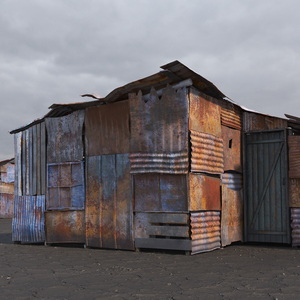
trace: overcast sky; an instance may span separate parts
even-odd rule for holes
[[[47,113],[51,103],[65,103],[87,101],[92,99],[79,97],[85,93],[94,93],[104,96],[117,87],[158,72],[160,66],[177,59],[212,82],[226,95],[241,105],[260,112],[281,117],[286,113],[300,116],[300,2],[296,0],[209,0],[205,1],[199,0],[80,0],[0,0],[0,95],[1,99],[0,160],[13,157],[13,138],[9,131],[25,125]]]

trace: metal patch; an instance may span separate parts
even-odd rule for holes
[[[48,142],[47,145],[47,162],[50,163],[66,162],[71,161],[79,161],[83,159],[83,143],[82,139],[83,131],[84,116],[85,110],[80,110],[63,117],[53,118],[46,118],[45,122],[46,122]]]
[[[130,154],[129,156],[131,164],[131,174],[144,173],[155,173],[178,174],[184,174],[188,173],[189,161],[188,154],[186,151],[181,153],[138,153]]]
[[[86,245],[90,247],[121,249],[134,250],[133,239],[133,211],[132,204],[133,202],[131,189],[130,170],[130,163],[128,158],[128,154],[119,154],[115,155],[108,155],[88,157],[86,159]]]
[[[237,108],[233,107],[232,109],[226,108],[222,108],[221,113],[221,124],[225,126],[239,130],[243,129],[242,128],[242,122],[241,113]]]
[[[45,196],[15,196],[14,212],[14,216],[12,222],[12,240],[17,242],[32,243],[40,243],[45,241],[44,215],[45,207]]]
[[[221,210],[220,186],[220,179],[218,178],[206,176],[203,175],[190,173],[189,176],[189,211],[208,210]]]
[[[85,141],[87,156],[94,156],[106,154],[115,154],[128,153],[129,151],[130,134],[129,121],[129,101],[121,101],[113,104],[91,107],[86,109],[85,126]]]
[[[242,174],[236,173],[222,173],[221,176],[222,185],[226,187],[235,191],[238,191],[242,189],[243,185]]]
[[[176,90],[168,85],[162,92],[161,98],[153,88],[148,96],[143,98],[141,92],[136,95],[130,93],[130,114],[131,130],[130,153],[175,153],[188,151],[188,108],[187,89],[184,88]]]
[[[46,243],[85,243],[85,224],[84,217],[85,219],[85,214],[83,210],[69,211],[60,211],[50,211],[45,212],[46,241]]]
[[[292,237],[292,246],[300,246],[300,208],[291,208],[291,219]]]
[[[243,202],[242,191],[236,191],[230,188],[226,185],[222,184],[222,200],[221,223],[221,237],[222,247],[231,244],[232,242],[243,241]]]
[[[189,130],[194,131],[206,133],[216,137],[221,138],[221,121],[220,117],[221,113],[221,107],[217,103],[215,99],[211,98],[207,99],[202,95],[195,89],[191,88],[190,91],[190,101],[189,124]]]
[[[215,174],[219,174],[223,173],[224,169],[223,140],[210,134],[194,131],[192,129],[190,134],[191,140],[191,146],[192,150],[191,157],[191,172],[205,172]]]
[[[300,178],[300,136],[288,136],[288,140],[289,158],[289,178]]]
[[[289,207],[300,207],[300,179],[298,178],[294,179],[290,178],[289,181]]]
[[[191,230],[192,250],[191,254],[196,254],[198,253],[211,251],[220,248],[221,244],[221,237],[220,233],[221,229],[220,222],[220,212],[216,211],[207,211],[203,212],[191,212],[190,218],[191,226]]]
[[[224,150],[224,170],[232,170],[240,172],[242,172],[242,166],[241,151],[242,153],[241,144],[241,132],[238,130],[233,129],[225,126],[222,126],[222,135]]]
[[[0,193],[0,218],[11,218],[13,217],[14,207],[14,194],[12,193],[13,194]]]
[[[169,212],[187,211],[187,188],[186,175],[178,175],[156,174],[140,174],[134,176],[134,185],[135,207],[135,211],[148,212],[152,211]]]

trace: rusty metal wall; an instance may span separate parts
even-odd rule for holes
[[[162,92],[160,97],[154,89],[151,90],[150,95],[142,96],[141,91],[137,94],[130,94],[130,118],[131,130],[130,153],[179,153],[188,151],[188,108],[187,89],[183,88],[176,90],[168,85]]]
[[[13,217],[14,207],[14,194],[12,193],[6,194],[8,193],[0,193],[0,218],[11,218]],[[13,189],[13,184],[12,187]],[[0,184],[1,186],[1,182]]]
[[[189,223],[189,213],[145,213],[141,212],[139,213],[135,213],[135,247],[138,248],[161,249],[190,251],[191,247]]]
[[[35,125],[22,132],[15,134],[15,193],[20,196],[23,195],[44,195],[46,188],[46,138],[45,123],[44,122]]]
[[[190,173],[189,176],[189,211],[210,210],[221,210],[220,186],[220,179],[215,177],[207,176],[200,174],[196,174]]]
[[[160,212],[172,212],[187,211],[187,175],[178,175],[156,174],[151,174],[144,174],[134,175],[134,187],[135,211],[142,212],[149,212],[153,211]]]
[[[243,114],[243,127],[244,131],[267,130],[280,129],[287,128],[288,124],[288,121],[280,118],[274,117],[252,112],[248,112],[244,111]]]
[[[16,242],[33,243],[40,243],[45,241],[44,215],[45,207],[45,195],[35,196],[19,196],[15,195],[15,199],[14,200],[15,204],[14,209],[14,215],[12,223],[12,240]]]
[[[289,158],[289,178],[300,178],[300,136],[288,136],[288,140]]]
[[[85,214],[84,210],[74,210],[72,211],[46,211],[45,214],[46,242],[50,244],[53,243],[85,243]]]
[[[224,169],[224,158],[223,141],[222,139],[207,133],[198,132],[198,131],[191,130],[190,134],[192,151],[191,156],[191,172],[204,172],[214,174],[219,174],[223,173]]]
[[[205,211],[203,212],[191,212],[190,216],[191,232],[191,254],[196,254],[198,253],[211,251],[220,248],[221,244],[221,236],[220,215],[220,211]]]
[[[134,250],[133,235],[133,216],[132,197],[130,173],[130,164],[128,154],[118,154],[116,155],[107,155],[87,157],[86,160],[86,246],[93,247]]]
[[[292,246],[300,246],[300,208],[291,208],[291,220],[292,234],[291,232],[292,238]]]
[[[294,208],[300,207],[300,178],[290,178],[289,181],[289,207],[296,207]]]
[[[107,154],[114,154],[129,153],[130,130],[129,127],[129,101],[122,101],[116,103],[87,108],[86,110],[85,123],[85,136],[86,156],[95,156]]]
[[[48,139],[47,148],[47,163],[55,163],[73,161],[81,161],[84,155],[83,150],[83,136],[84,110],[80,110],[72,113],[66,116],[55,118],[46,118],[45,123],[46,121],[47,135]]]
[[[222,126],[222,136],[224,148],[224,170],[234,170],[240,172],[242,172],[242,159],[241,150],[242,152],[241,143],[241,131],[230,128],[226,126]]]
[[[46,206],[47,210],[60,209],[83,209],[85,201],[85,194],[84,171],[84,162],[66,162],[64,163],[56,163],[48,164],[48,190],[46,200]]]
[[[221,138],[221,108],[216,100],[210,97],[207,99],[195,89],[191,87],[189,97],[190,95],[189,101],[190,105],[189,118],[189,130],[209,134],[214,137]]]
[[[154,173],[177,174],[188,174],[189,163],[188,152],[182,152],[180,153],[138,153],[130,154],[129,158],[131,163],[131,174],[146,173]]]
[[[237,241],[243,241],[243,203],[242,180],[242,175],[233,173],[226,173],[221,175],[222,185],[222,201],[221,224],[221,238],[222,246],[225,246]]]
[[[221,110],[221,124],[230,128],[236,129],[238,130],[242,130],[242,116],[241,109],[234,105],[231,105],[231,107],[223,107]]]

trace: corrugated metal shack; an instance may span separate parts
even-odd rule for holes
[[[0,218],[13,218],[14,198],[14,182],[15,176],[14,174],[15,170],[14,159],[9,159],[0,162]]]
[[[16,167],[17,173],[16,200],[13,239],[20,242],[81,243],[89,247],[135,250],[140,248],[182,250],[192,254],[213,250],[243,239],[244,233],[244,196],[251,198],[250,189],[257,190],[256,181],[252,180],[243,181],[243,174],[252,178],[249,174],[250,166],[256,161],[250,145],[257,145],[250,133],[258,130],[273,129],[271,120],[276,119],[281,129],[287,130],[289,121],[248,112],[231,101],[211,83],[179,62],[175,61],[162,67],[162,71],[114,90],[104,98],[99,98],[95,101],[69,104],[53,104],[45,117],[22,128],[12,131],[15,135]],[[246,141],[245,156],[254,157],[250,163],[244,158],[244,164],[248,163],[246,172],[242,166],[242,140]],[[40,238],[36,238],[28,225],[33,217],[38,225],[34,226]],[[245,206],[245,213],[256,214],[255,203]],[[249,226],[249,216],[245,228],[246,240],[251,241]],[[38,125],[43,129],[42,134],[34,128]],[[260,219],[255,216],[251,222],[255,224]],[[40,154],[37,162],[35,152]],[[243,194],[243,185],[248,188]],[[283,138],[275,136],[270,140]],[[263,196],[268,193],[263,190]]]

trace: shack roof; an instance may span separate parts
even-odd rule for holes
[[[9,163],[14,164],[14,158],[9,158],[11,159],[5,159],[7,160],[0,161],[0,166],[3,166]]]

